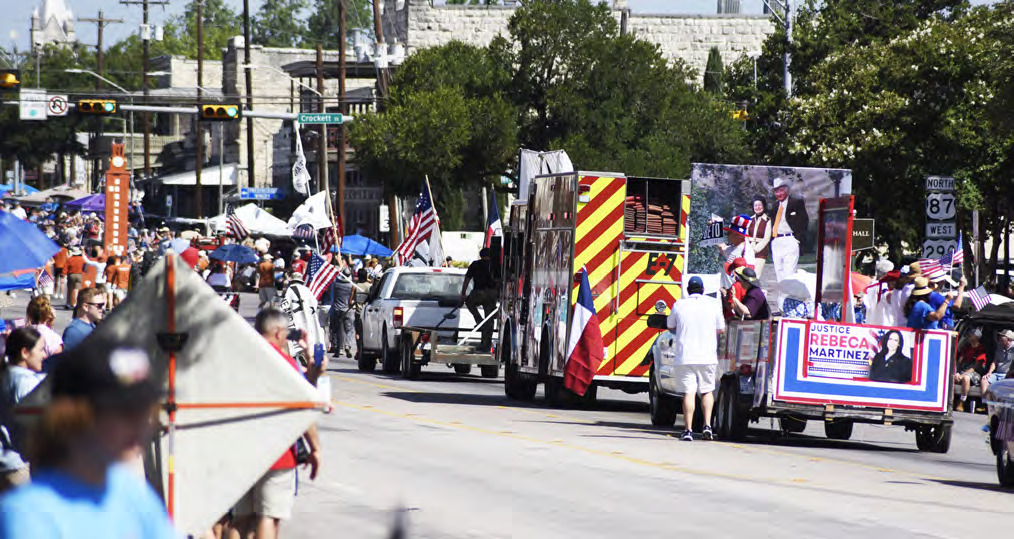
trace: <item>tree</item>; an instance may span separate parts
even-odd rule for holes
[[[703,83],[704,90],[709,92],[717,96],[721,96],[723,92],[723,72],[724,70],[720,52],[717,47],[712,47],[709,52],[704,74]]]
[[[299,13],[309,5],[306,0],[265,0],[254,17],[251,25],[253,43],[269,47],[295,47],[301,42],[306,24],[299,16]]]
[[[692,161],[743,162],[748,154],[742,129],[733,122],[728,107],[689,84],[695,76],[682,62],[668,62],[654,45],[630,35],[621,35],[608,7],[583,0],[528,1],[511,15],[508,34],[481,48],[456,42],[415,53],[396,72],[385,111],[359,118],[350,130],[358,161],[367,173],[381,178],[396,194],[415,194],[425,174],[434,180],[434,191],[444,188],[455,194],[498,183],[500,176],[512,174],[518,146],[536,149],[564,148],[580,169],[621,171],[633,175],[688,177]]]
[[[424,50],[406,59],[392,81],[390,99],[383,113],[358,117],[350,132],[351,145],[356,149],[357,164],[370,176],[384,179],[385,190],[405,197],[418,195],[422,179],[428,176],[433,186],[435,200],[446,229],[463,229],[464,192],[477,189],[498,179],[516,154],[515,109],[498,93],[510,76],[499,69],[485,49],[454,42],[443,46]]]
[[[739,61],[731,71],[729,93],[733,98],[752,100],[755,120],[749,126],[755,151],[770,161],[794,165],[852,168],[859,214],[877,216],[879,239],[889,244],[895,257],[900,259],[904,247],[917,248],[922,238],[923,207],[922,182],[929,174],[952,174],[959,178],[959,195],[964,210],[975,208],[985,199],[982,189],[1004,201],[1012,196],[999,187],[1013,183],[997,175],[997,165],[1004,163],[1008,137],[992,133],[985,103],[998,85],[995,79],[1002,39],[989,39],[999,11],[1011,9],[1006,5],[968,9],[965,2],[944,0],[884,2],[869,0],[839,0],[809,3],[800,10],[795,26],[792,70],[795,81],[795,97],[787,102],[781,88],[782,54],[786,43],[781,30],[767,40],[758,63],[760,75],[755,92],[750,61]],[[998,200],[988,214],[1001,215],[1004,207]],[[967,212],[961,212],[958,223],[967,222]]]
[[[315,0],[301,39],[302,46],[311,47],[320,44],[325,48],[337,48],[338,44],[339,15],[338,4],[333,0]],[[346,21],[348,32],[348,40],[352,39],[352,30],[361,30],[369,36],[374,36],[373,14],[370,0],[346,0]]]

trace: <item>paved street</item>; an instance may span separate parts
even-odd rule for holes
[[[294,538],[341,537],[381,538],[388,536],[399,509],[403,508],[409,537],[603,537],[719,534],[794,537],[957,537],[1006,530],[1014,513],[1014,494],[997,488],[993,459],[980,429],[985,417],[959,413],[950,454],[939,455],[916,452],[913,434],[898,428],[857,425],[852,442],[826,441],[819,425],[810,425],[804,436],[778,437],[765,420],[746,443],[678,442],[673,431],[650,427],[645,396],[599,390],[600,404],[589,410],[557,410],[544,407],[541,398],[529,406],[506,400],[501,381],[456,375],[443,365],[424,368],[420,381],[358,372],[350,359],[332,363],[335,411],[320,421],[325,463],[316,482],[301,482],[295,518],[283,526],[283,536]],[[244,294],[243,314],[252,317],[256,297]],[[3,311],[7,319],[18,307]]]

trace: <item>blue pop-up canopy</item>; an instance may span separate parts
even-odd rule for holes
[[[343,237],[343,241],[341,249],[342,254],[346,254],[356,256],[364,256],[369,255],[383,257],[390,257],[394,252],[385,246],[373,240],[357,234]]]
[[[45,265],[46,261],[57,253],[60,247],[43,233],[33,224],[18,218],[7,212],[0,211],[0,274],[10,273],[19,270],[40,268]]]

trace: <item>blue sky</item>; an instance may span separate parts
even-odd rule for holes
[[[124,23],[107,25],[105,40],[110,44],[137,30],[141,20],[141,7],[121,5],[118,0],[63,0],[76,17],[95,18],[99,9],[103,9],[105,17],[123,19]],[[33,7],[42,5],[42,0],[0,0],[6,15],[0,23],[0,41],[6,48],[15,43],[20,51],[28,49],[30,20]],[[717,0],[627,0],[633,12],[648,13],[668,13],[707,14],[716,12]],[[150,17],[153,24],[158,24],[165,19],[182,11],[188,0],[170,0],[167,6],[154,6],[150,8]],[[96,41],[96,31],[94,23],[76,23],[79,41],[93,45]],[[761,13],[762,0],[742,0],[743,13]],[[225,0],[237,10],[242,9],[242,0]],[[252,12],[256,12],[262,0],[250,0]],[[971,0],[975,4],[989,3],[995,0]],[[11,32],[17,33],[13,39]]]

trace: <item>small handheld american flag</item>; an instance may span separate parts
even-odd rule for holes
[[[228,202],[226,212],[227,229],[226,234],[237,238],[237,240],[242,239],[249,235],[249,232],[243,223],[241,219],[235,212],[234,206]]]
[[[922,276],[928,279],[933,280],[947,274],[947,272],[939,260],[930,258],[919,259],[918,262]]]
[[[339,273],[338,268],[330,264],[322,257],[318,253],[313,253],[310,260],[306,277],[307,285],[314,297],[319,300],[322,295],[333,282]]]
[[[980,286],[968,292],[969,298],[977,310],[980,310],[991,302],[991,294],[982,286]]]

